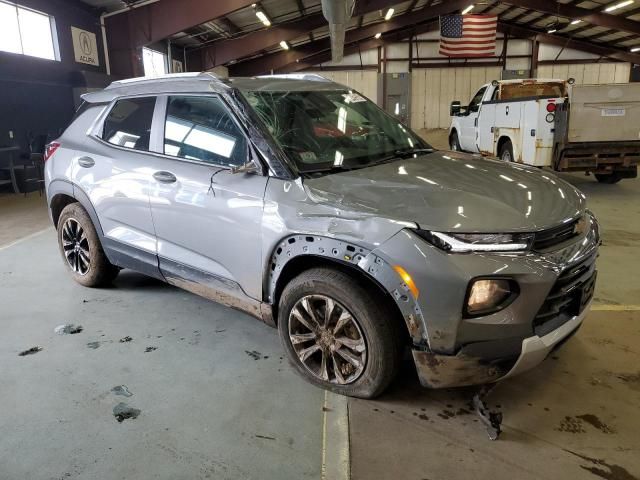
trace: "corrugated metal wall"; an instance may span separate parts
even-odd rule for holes
[[[326,71],[312,72],[323,76],[335,82],[345,85],[354,89],[361,93],[378,104],[377,91],[377,84],[378,74],[376,71],[358,70],[354,70],[352,71]]]

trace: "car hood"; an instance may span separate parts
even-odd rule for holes
[[[365,216],[371,215],[419,224],[420,228],[444,231],[477,232],[501,232],[534,231],[557,225],[582,213],[585,208],[585,196],[575,188],[552,174],[535,168],[488,159],[473,155],[450,152],[435,152],[418,157],[304,180],[305,189],[312,200],[331,205],[352,217],[355,212]]]

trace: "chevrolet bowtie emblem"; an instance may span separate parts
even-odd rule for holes
[[[585,234],[588,228],[588,223],[586,217],[582,216],[584,217],[581,218],[575,223],[573,231],[574,235],[580,235]]]

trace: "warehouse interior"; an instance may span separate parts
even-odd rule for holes
[[[481,86],[504,80],[559,79],[576,86],[599,85],[613,90],[640,82],[640,3],[633,0],[354,0],[124,0],[0,0],[0,321],[0,396],[6,412],[0,419],[0,479],[109,479],[113,478],[310,479],[521,479],[562,478],[640,480],[640,286],[634,269],[640,267],[640,183],[636,177],[609,184],[584,171],[554,173],[580,191],[599,222],[602,241],[597,262],[598,277],[590,311],[577,334],[530,372],[497,383],[486,396],[487,408],[502,415],[500,438],[490,441],[485,419],[472,403],[477,387],[430,389],[421,386],[410,354],[386,393],[372,400],[345,397],[313,386],[297,375],[284,353],[276,330],[244,313],[125,268],[108,288],[85,288],[68,277],[60,258],[44,179],[46,145],[56,140],[73,120],[85,94],[100,91],[117,80],[206,71],[221,79],[278,75],[319,76],[360,93],[440,151],[452,148],[452,101],[468,105]],[[440,53],[443,15],[484,15],[497,17],[494,55],[449,57]],[[640,110],[639,97],[627,99],[626,112]]]

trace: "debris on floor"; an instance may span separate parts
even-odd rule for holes
[[[133,395],[125,385],[118,385],[120,386],[116,386],[111,389],[111,392],[117,395],[128,397],[130,397]]]
[[[485,425],[489,439],[493,441],[498,439],[501,432],[501,425],[503,417],[501,412],[490,411],[484,400],[495,386],[491,386],[484,386],[472,397],[472,404],[481,421]]]
[[[35,346],[23,351],[18,354],[19,356],[23,356],[32,355],[37,353],[43,350],[43,347],[39,346]]]
[[[269,358],[267,357],[263,357],[261,353],[257,351],[251,351],[245,350],[245,353],[254,360],[259,360],[263,358]]]
[[[113,414],[117,421],[121,424],[124,420],[131,419],[135,419],[141,414],[141,410],[131,407],[129,407],[126,403],[122,402],[116,405],[113,409]]]
[[[257,438],[271,440],[276,440],[276,438],[275,437],[267,436],[263,435],[255,434],[256,439]]]
[[[130,342],[134,339],[133,338],[129,336],[125,336],[118,341],[121,343],[125,343]]]
[[[148,346],[150,347],[146,347],[145,352],[146,353],[152,352],[156,350],[157,350],[158,347],[152,346]]]
[[[54,332],[59,335],[76,334],[80,333],[83,331],[83,327],[80,325],[77,326],[73,324],[64,324],[57,326],[54,330]]]
[[[87,347],[91,349],[96,349],[100,347],[101,343],[100,341],[93,341],[95,342],[91,342],[87,343]]]

